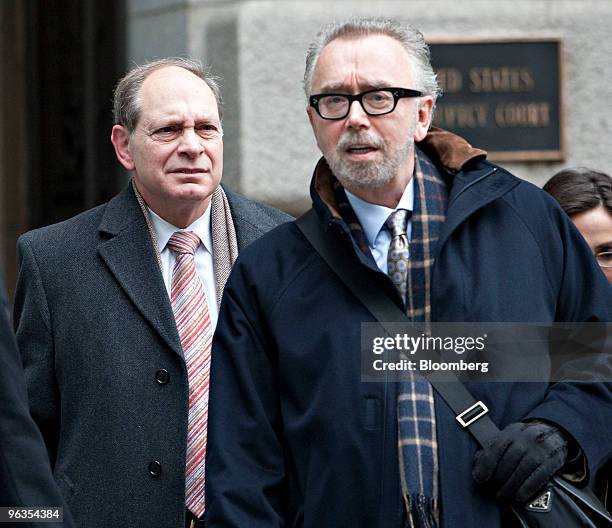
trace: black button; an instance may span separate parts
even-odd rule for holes
[[[157,461],[152,461],[149,465],[149,471],[150,475],[154,478],[159,478],[161,475],[162,469],[161,464]]]
[[[164,369],[161,369],[156,372],[155,376],[156,380],[160,385],[164,385],[168,383],[170,378],[168,371]]]

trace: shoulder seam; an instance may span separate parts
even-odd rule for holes
[[[546,279],[550,288],[552,292],[556,292],[550,278],[552,272],[548,268],[546,261],[544,252],[537,237],[535,235],[531,227],[516,208],[515,206],[508,201],[506,195],[500,197],[509,208],[513,211],[515,215],[524,226],[531,236],[539,250],[541,256],[541,260],[543,265],[547,272],[546,274]],[[521,185],[520,182],[517,187]]]
[[[279,291],[276,299],[272,302],[270,312],[271,316],[275,310],[282,299],[291,285],[295,282],[300,275],[307,267],[311,265],[318,255],[316,251],[310,246],[313,251],[309,254],[300,267],[296,269],[292,277],[288,280],[283,288]]]

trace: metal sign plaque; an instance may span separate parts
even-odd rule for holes
[[[561,40],[557,38],[478,40],[430,40],[432,60],[443,94],[438,100],[433,124],[461,135],[476,147],[488,150],[490,159],[502,161],[533,160],[563,160],[563,150],[561,72]]]

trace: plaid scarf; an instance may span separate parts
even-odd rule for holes
[[[357,244],[363,254],[367,257],[373,259],[369,248],[369,244],[366,236],[357,216],[352,208],[341,183],[332,174],[332,187],[338,211],[342,218],[349,228],[352,237]]]
[[[425,378],[411,375],[410,379],[399,384],[397,409],[398,417],[398,445],[401,482],[406,514],[406,528],[437,528],[439,518],[438,461],[434,401],[432,387]],[[406,304],[408,317],[413,321],[429,323],[431,319],[431,275],[440,229],[445,220],[449,192],[436,167],[422,151],[415,149],[414,188],[414,210],[411,217],[412,229],[409,245],[410,259],[408,265]],[[365,255],[372,258],[364,231],[348,200],[341,184],[333,177],[333,191],[339,213],[349,227],[352,237]]]
[[[435,413],[433,390],[426,378],[410,372],[409,380],[399,383],[397,408],[398,416],[398,447],[402,493],[407,514],[406,526],[413,528],[434,528],[438,526],[439,518],[438,463]],[[423,152],[417,150],[415,155],[414,184],[414,208],[411,219],[412,229],[409,251],[406,300],[407,314],[412,322],[431,323],[431,275],[440,229],[445,220],[448,197],[448,191],[436,168]]]

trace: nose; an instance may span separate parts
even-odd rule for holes
[[[204,143],[193,127],[183,129],[178,147],[178,153],[191,157],[199,156],[204,150]]]
[[[369,128],[370,124],[369,116],[366,113],[363,108],[359,101],[352,101],[349,108],[349,112],[347,116],[347,125],[349,128],[358,129]]]

